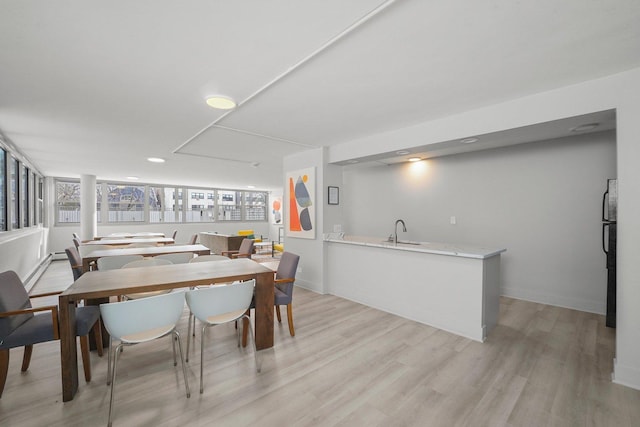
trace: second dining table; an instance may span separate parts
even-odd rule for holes
[[[80,246],[80,254],[82,261],[83,272],[88,272],[92,263],[103,257],[123,255],[141,255],[145,257],[151,257],[163,254],[182,253],[190,252],[199,255],[206,255],[210,254],[210,249],[203,245],[199,244],[193,245],[172,245],[126,248],[101,249],[93,250],[87,246]]]
[[[75,306],[81,300],[92,302],[100,301],[123,294],[204,286],[216,283],[226,283],[234,281],[255,279],[255,343],[258,350],[273,347],[273,334],[274,274],[272,270],[250,259],[236,259],[227,261],[177,264],[102,271],[91,271],[84,274],[59,296],[61,364],[63,401],[72,400],[78,388],[78,369],[75,327]]]

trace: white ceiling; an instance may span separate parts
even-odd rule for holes
[[[541,0],[528,2],[451,0],[438,2],[422,0],[224,1],[205,0],[71,1],[4,1],[0,7],[0,129],[45,175],[71,177],[92,173],[100,179],[121,180],[133,174],[143,182],[241,188],[251,185],[268,190],[282,187],[282,157],[288,153],[346,142],[353,139],[640,67],[640,2],[636,0]],[[227,113],[209,108],[203,99],[211,93],[223,93],[239,101],[237,109]],[[162,166],[145,162],[150,155],[168,159]],[[538,139],[555,136],[540,127]],[[615,125],[612,111],[603,117]]]

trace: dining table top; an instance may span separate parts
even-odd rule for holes
[[[116,247],[107,249],[94,249],[89,246],[80,246],[79,248],[84,272],[88,272],[91,263],[103,257],[125,255],[141,255],[146,257],[164,254],[179,253],[184,253],[189,252],[200,255],[205,255],[210,254],[210,249],[203,245],[198,244],[192,245],[169,245],[141,247],[124,247],[120,248]]]
[[[165,233],[157,232],[121,232],[117,233],[112,233],[108,235],[104,236],[94,236],[93,240],[109,239],[114,238],[138,238],[165,237]]]
[[[165,244],[174,244],[175,242],[173,238],[161,237],[143,237],[121,238],[106,238],[106,237],[99,240],[94,240],[82,242],[81,245],[110,245],[114,246],[121,245],[126,245],[136,243],[142,243]]]
[[[116,295],[167,289],[184,288],[206,285],[213,283],[247,279],[261,273],[274,273],[268,267],[249,259],[228,259],[230,260],[208,262],[161,265],[99,271],[90,271],[85,273],[60,295],[77,299],[97,299]]]

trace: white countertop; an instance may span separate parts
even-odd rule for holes
[[[377,247],[395,250],[426,253],[480,259],[484,259],[492,257],[506,251],[506,248],[493,248],[464,244],[456,244],[433,242],[418,242],[403,240],[399,240],[398,245],[388,241],[383,237],[343,235],[340,233],[332,233],[325,235],[324,240],[330,242],[356,245]]]

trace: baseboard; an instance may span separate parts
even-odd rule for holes
[[[605,301],[597,301],[580,298],[570,298],[536,292],[514,288],[506,287],[501,288],[501,296],[538,303],[581,311],[586,312],[604,315],[606,311]]]
[[[612,382],[628,387],[638,390],[640,390],[640,370],[636,368],[623,365],[617,362],[617,358],[614,358],[614,370],[612,374]]]
[[[51,253],[45,257],[24,281],[27,292],[30,292],[33,287],[49,265],[53,258]]]

